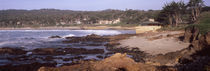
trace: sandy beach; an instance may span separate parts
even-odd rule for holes
[[[174,52],[188,47],[189,45],[189,43],[185,43],[179,40],[178,38],[179,36],[184,34],[184,32],[182,31],[169,31],[165,32],[160,32],[146,33],[142,35],[131,37],[127,39],[119,41],[120,45],[117,47],[124,47],[133,48],[137,47],[138,48],[142,51],[143,51],[152,55],[161,54],[165,54],[169,52]]]

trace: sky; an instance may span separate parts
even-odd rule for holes
[[[156,10],[161,10],[165,3],[170,3],[168,2],[174,1],[172,0],[0,0],[0,10],[13,9],[25,9],[29,10],[36,9],[54,9],[69,10],[73,10],[90,11],[95,11],[109,9],[116,9],[123,10],[127,9],[144,10],[149,10],[151,9]],[[206,5],[209,6],[210,6],[210,0],[204,0]],[[188,2],[188,0],[184,0],[182,1]],[[175,1],[181,1],[179,0],[174,0]]]

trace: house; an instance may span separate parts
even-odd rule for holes
[[[139,27],[138,25],[135,29],[136,29],[136,33],[143,33],[151,31],[154,32],[159,29],[161,28],[162,24],[158,22],[157,22],[153,19],[148,19],[148,21],[142,22]]]
[[[155,22],[155,20],[153,19],[149,19],[150,22]]]
[[[99,24],[112,24],[112,21],[106,20],[101,20],[100,19]]]
[[[162,26],[162,24],[158,22],[153,19],[148,19],[148,21],[143,22],[139,25],[142,26]]]
[[[76,24],[80,24],[83,23],[79,20],[76,20],[75,22]]]
[[[115,24],[121,22],[120,18],[119,18],[115,20],[114,19],[113,24]]]
[[[111,20],[101,20],[97,23],[102,24],[116,24],[120,22],[120,18],[117,19],[109,21]]]

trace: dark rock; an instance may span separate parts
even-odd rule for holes
[[[79,60],[83,59],[84,58],[86,57],[84,56],[76,56],[72,58],[64,58],[63,61],[73,61],[74,59]]]
[[[126,53],[132,56],[132,60],[133,59],[137,62],[144,62],[143,58],[146,57],[147,54],[142,51],[141,52],[138,48],[134,48],[130,49],[126,47],[117,47],[119,48],[113,47],[107,47],[107,50],[111,51],[113,53],[111,54],[116,53]]]
[[[102,49],[92,49],[90,50],[82,48],[66,48],[64,49],[66,53],[73,54],[103,54],[104,52],[104,50]]]
[[[66,39],[69,39],[62,42],[65,43],[73,43],[86,42],[94,42],[98,43],[101,42],[105,42],[109,40],[106,38],[104,38],[101,36],[93,34],[90,34],[92,35],[88,35],[83,37],[66,37]]]
[[[38,71],[39,68],[43,66],[50,67],[55,67],[56,63],[42,63],[44,64],[40,63],[34,63],[30,64],[18,65],[10,65],[0,66],[0,71]]]
[[[195,59],[193,59],[193,62],[190,62],[186,64],[177,65],[176,68],[177,66],[178,71],[209,71],[205,69],[207,68],[206,67],[209,65],[210,59],[210,58],[205,56],[203,57],[198,57]]]
[[[17,48],[13,48],[3,47],[4,48],[0,48],[0,54],[10,54],[17,55],[26,54],[27,51],[25,51],[21,49]]]
[[[148,65],[142,63],[138,63],[131,59],[132,58],[127,57],[127,55],[125,54],[120,54],[118,53],[114,55],[101,61],[88,61],[82,62],[79,64],[68,66],[64,66],[55,68],[49,67],[42,67],[38,70],[41,71],[55,71],[53,70],[62,71],[154,71],[157,69],[154,66]]]
[[[85,58],[85,56],[77,56],[72,58],[73,59],[79,60]]]
[[[88,46],[103,46],[103,44],[85,44]]]
[[[63,61],[72,61],[72,58],[64,58]]]
[[[111,48],[115,46],[120,45],[120,43],[111,41],[106,44],[105,45],[106,47],[110,47]]]
[[[58,55],[73,54],[103,54],[104,52],[104,50],[102,49],[93,49],[89,50],[84,48],[37,48],[39,49],[35,49],[31,52],[33,52],[33,54],[40,55]]]
[[[32,54],[45,55],[59,55],[63,53],[61,52],[59,52],[55,51],[59,48],[39,48],[32,50]]]
[[[88,35],[85,37],[92,38],[101,38],[101,36],[94,34],[90,34],[92,35]]]
[[[175,67],[167,66],[157,66],[157,70],[155,71],[178,71]]]
[[[24,56],[16,57],[9,57],[6,59],[13,61],[21,61],[28,60],[28,57],[30,56],[28,56],[22,55]],[[33,60],[32,58],[31,60]]]
[[[193,59],[189,57],[188,58],[184,57],[182,58],[180,58],[178,62],[181,64],[188,64],[193,62]]]
[[[96,57],[101,59],[104,58],[103,56],[99,55],[100,56],[96,56]]]
[[[66,40],[62,42],[64,43],[77,43],[81,42],[81,37],[67,37],[65,38],[69,40]]]
[[[46,61],[52,61],[54,58],[51,56],[47,56],[43,59]]]
[[[63,38],[57,35],[55,36],[48,37],[51,38]]]

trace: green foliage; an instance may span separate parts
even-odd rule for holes
[[[202,0],[190,0],[188,4],[189,7],[193,7],[204,6],[204,1]]]
[[[177,2],[173,1],[173,2],[165,4],[165,7],[164,5],[163,9],[159,14],[156,19],[158,21],[165,24],[166,25],[176,25],[182,22],[183,16],[186,10],[186,6],[185,6],[184,2],[180,1],[181,2]]]
[[[206,6],[202,8],[202,12],[210,11],[210,6]]]
[[[170,26],[164,26],[160,29],[158,30],[161,31],[176,31],[185,30],[186,26],[187,27],[189,26],[186,24],[182,24],[174,27]]]
[[[132,24],[122,23],[123,22],[116,24],[110,24],[106,26],[119,26],[126,27],[130,27],[139,26],[139,24]]]
[[[139,26],[139,24],[129,24],[121,22],[120,22],[116,24],[97,24],[85,25],[83,26],[115,26],[128,27],[132,27]],[[79,25],[78,25],[76,26],[81,26]]]
[[[210,32],[210,12],[203,12],[201,15],[200,19],[199,20],[200,22],[196,24],[189,25],[189,27],[195,26],[199,28],[201,33],[204,34],[208,32]]]
[[[190,17],[189,17],[190,19],[190,23],[196,23],[198,20],[200,16],[202,9],[202,8],[204,5],[205,7],[204,2],[203,0],[190,0],[187,6],[189,10]]]
[[[73,26],[78,23],[75,21],[80,21],[82,25],[83,24],[95,24],[99,22],[101,20],[110,20],[108,21],[114,20],[120,18],[122,23],[129,24],[138,24],[143,21],[144,21],[149,18],[153,18],[160,12],[158,11],[152,10],[148,11],[134,10],[128,10],[124,11],[120,10],[114,10],[108,9],[110,10],[96,11],[77,11],[65,10],[47,9],[43,9],[39,10],[0,10],[0,27],[36,27],[43,26],[41,27],[50,26]]]
[[[165,26],[160,29],[160,31],[165,31],[165,30],[169,31],[184,30],[186,28],[187,28],[195,26],[199,28],[201,34],[206,34],[204,33],[210,32],[210,12],[203,12],[202,14],[201,12],[201,17],[199,18],[199,22],[196,24],[189,24],[191,25],[186,24],[182,24],[175,27],[169,26]]]

